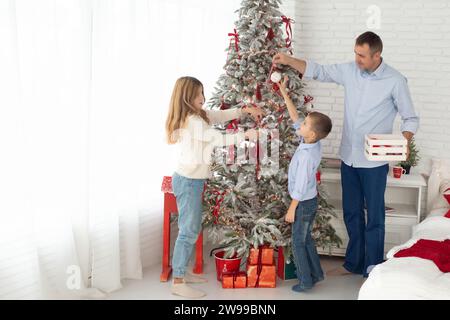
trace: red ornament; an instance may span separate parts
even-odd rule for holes
[[[256,99],[259,101],[263,100],[262,99],[261,89],[259,84],[257,84],[256,91],[255,96],[256,94]]]
[[[277,93],[280,89],[279,87],[278,84],[274,83],[273,83],[272,87]]]
[[[272,28],[269,28],[269,30],[266,38],[270,41],[272,41],[273,40],[275,36],[274,32]]]
[[[317,184],[321,184],[321,172],[318,170],[316,173],[316,178]]]

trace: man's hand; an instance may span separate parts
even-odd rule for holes
[[[281,52],[276,54],[273,57],[272,63],[274,64],[278,64],[289,65],[291,61],[292,57],[286,54]]]
[[[306,69],[306,61],[304,60],[298,59],[284,53],[279,52],[273,56],[272,63],[273,64],[277,64],[288,65],[293,68],[295,69],[302,74],[304,74]]]
[[[289,223],[293,223],[295,220],[295,208],[292,208],[292,206],[290,206],[285,216],[285,221]]]
[[[410,143],[414,135],[414,133],[408,131],[404,131],[403,133],[402,131],[403,136],[407,139],[407,146],[406,161],[410,160],[409,159],[410,153]]]

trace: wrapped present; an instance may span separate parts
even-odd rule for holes
[[[246,288],[247,286],[247,276],[246,272],[242,271],[241,272],[229,273],[227,273],[223,274],[222,279],[222,288]]]
[[[247,264],[247,287],[272,288],[276,288],[276,267],[273,260],[271,265],[253,265]]]
[[[164,176],[163,179],[161,190],[164,193],[173,193],[172,186],[172,177],[170,176]]]
[[[292,254],[288,260],[285,260],[284,248],[280,247],[278,249],[277,269],[277,273],[278,277],[284,280],[298,279],[297,278],[296,268],[295,266]]]
[[[248,259],[248,264],[253,265],[261,264],[264,265],[271,265],[273,264],[274,254],[273,255],[274,250],[266,245],[265,246],[261,246],[258,248],[251,248],[250,251]]]

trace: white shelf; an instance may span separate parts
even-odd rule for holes
[[[416,174],[402,175],[400,179],[392,177],[389,173],[387,181],[387,186],[411,187],[425,187],[427,184],[425,179],[421,174]],[[323,170],[321,173],[321,180],[323,181],[336,182],[340,182],[341,176],[340,169],[330,169],[328,168]]]
[[[385,227],[385,254],[394,246],[402,244],[410,238],[413,226],[420,222],[420,209],[422,193],[422,188],[427,186],[426,181],[422,175],[418,174],[403,175],[400,179],[393,178],[390,172],[387,181],[385,197],[385,205],[394,209],[396,211],[386,212]],[[321,179],[323,187],[328,194],[328,203],[332,205],[337,216],[329,221],[335,229],[337,234],[343,241],[341,248],[332,248],[331,254],[341,256],[345,255],[346,249],[348,242],[348,236],[343,217],[341,178],[340,169],[324,168],[321,173]],[[319,254],[328,254],[328,250],[317,248]]]
[[[386,203],[385,205],[388,207],[394,208],[396,210],[392,212],[386,212],[386,216],[397,217],[417,218],[417,208],[416,206],[412,204],[396,203]],[[338,199],[327,199],[327,202],[332,205],[335,209],[334,210],[341,212],[343,212],[342,200]]]

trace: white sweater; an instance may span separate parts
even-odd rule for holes
[[[181,129],[180,138],[177,144],[179,149],[177,153],[179,157],[177,169],[175,171],[180,175],[188,178],[197,179],[207,179],[211,175],[209,167],[211,162],[212,154],[214,147],[237,145],[241,143],[245,138],[244,132],[239,132],[235,134],[223,134],[206,123],[201,117],[192,115],[187,118],[185,128]],[[240,117],[242,113],[241,109],[236,108],[228,110],[205,110],[209,119],[212,124],[223,123]]]

